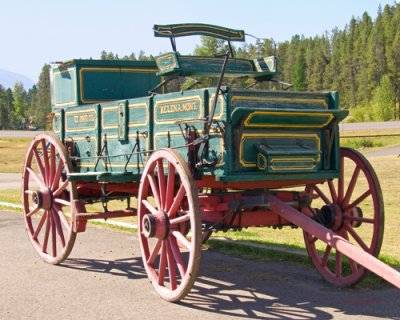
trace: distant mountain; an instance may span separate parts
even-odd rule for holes
[[[9,88],[13,89],[15,83],[18,82],[22,82],[25,90],[29,90],[35,83],[30,79],[26,76],[9,71],[2,69],[0,69],[0,85],[1,85],[5,88]]]

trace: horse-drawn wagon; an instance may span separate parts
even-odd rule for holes
[[[245,41],[244,31],[200,24],[154,26],[155,35],[170,38],[174,50],[158,57],[153,61],[124,61],[74,60],[57,65],[51,71],[52,118],[53,134],[40,134],[34,138],[27,153],[23,174],[23,202],[26,227],[33,246],[42,259],[53,264],[62,263],[71,252],[77,233],[85,231],[87,220],[102,218],[137,216],[138,234],[145,269],[152,284],[160,296],[169,301],[178,301],[188,293],[193,285],[199,267],[202,243],[214,231],[238,230],[252,226],[297,226],[303,229],[305,244],[312,261],[324,278],[337,285],[351,285],[359,281],[369,269],[399,287],[400,279],[397,272],[376,259],[379,253],[383,236],[384,212],[381,190],[374,169],[358,151],[339,147],[338,124],[347,116],[347,111],[339,109],[338,92],[299,92],[235,88],[223,82],[227,79],[253,79],[255,84],[267,81],[273,82],[279,70],[277,57],[269,57],[250,60],[235,57],[230,41]],[[226,40],[230,48],[225,55],[213,57],[187,56],[177,53],[175,38],[193,34],[211,36]],[[170,90],[174,81],[181,79],[196,85],[195,89]],[[198,76],[218,79],[216,86],[199,87]],[[125,210],[111,210],[109,203],[113,199],[127,200]],[[101,212],[87,212],[87,204],[102,203]]]

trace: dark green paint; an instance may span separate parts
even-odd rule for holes
[[[155,25],[153,28],[155,37],[177,37],[195,35],[209,36],[226,40],[233,41],[245,41],[245,32],[242,30],[237,30],[219,26],[207,24],[195,23],[186,23],[184,24]]]

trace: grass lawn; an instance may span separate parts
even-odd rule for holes
[[[32,139],[28,138],[0,138],[0,172],[5,173],[22,173],[23,165],[28,148]]]

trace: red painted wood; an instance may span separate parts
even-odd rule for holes
[[[400,289],[400,273],[379,260],[370,254],[352,244],[338,234],[316,222],[307,216],[299,213],[299,211],[291,207],[271,194],[270,194],[266,196],[271,205],[271,210],[292,223],[298,226],[308,233],[313,235],[328,244],[328,246],[334,248],[339,252],[347,256],[392,284]]]

